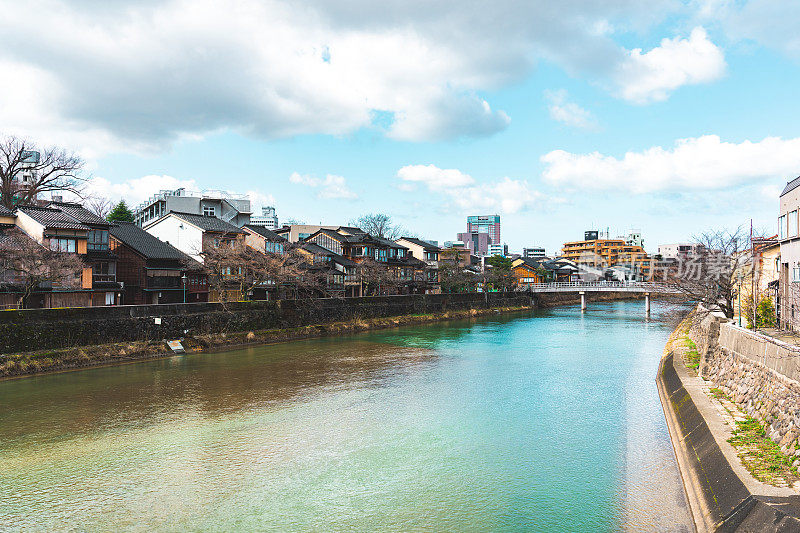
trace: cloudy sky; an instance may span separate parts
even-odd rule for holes
[[[274,203],[280,217],[339,225],[364,212],[387,212],[419,236],[447,241],[464,229],[466,214],[501,214],[504,239],[514,249],[541,243],[551,252],[594,226],[619,235],[631,227],[643,230],[648,250],[711,228],[749,224],[772,229],[777,215],[777,195],[785,182],[800,173],[800,35],[796,31],[800,2],[780,0],[571,0],[483,1],[351,0],[235,1],[0,0],[0,133],[23,135],[44,144],[65,145],[85,156],[94,192],[136,203],[164,187],[216,188],[251,194],[256,205]]]

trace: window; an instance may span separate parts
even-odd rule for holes
[[[50,238],[50,249],[54,251],[67,252],[72,253],[76,253],[77,249],[77,242],[75,239],[61,238]]]
[[[216,211],[214,206],[203,206],[203,216],[212,217],[216,216]]]
[[[92,265],[93,279],[96,282],[113,282],[116,278],[116,263],[104,261],[103,262],[99,262]]]
[[[800,282],[800,265],[797,264],[799,263],[795,263],[792,269],[792,282]]]
[[[397,254],[399,258],[403,258],[405,255],[405,250],[399,249],[397,252]]]
[[[787,228],[787,235],[789,238],[798,236],[798,220],[797,216],[798,212],[795,210],[788,213]]]
[[[778,223],[779,227],[779,238],[781,239],[785,239],[786,237],[786,216],[784,215],[779,217]]]
[[[104,230],[90,230],[88,233],[88,242],[87,246],[88,250],[108,250],[108,231]]]

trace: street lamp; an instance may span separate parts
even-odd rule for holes
[[[182,277],[181,277],[183,284],[183,303],[186,303],[186,288],[187,278],[186,273],[183,273]]]

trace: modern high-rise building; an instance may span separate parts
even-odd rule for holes
[[[482,215],[480,216],[469,216],[467,219],[467,233],[471,233],[488,234],[491,240],[491,244],[497,244],[501,243],[501,238],[500,215]]]
[[[275,207],[273,206],[262,207],[262,216],[251,216],[249,225],[264,227],[274,231],[280,227]]]
[[[482,256],[489,254],[489,249],[492,244],[492,240],[489,234],[484,232],[469,232],[467,233],[458,233],[457,236],[458,240],[463,242],[473,255]]]

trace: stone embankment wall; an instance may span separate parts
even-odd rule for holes
[[[768,436],[779,445],[784,453],[800,457],[800,447],[797,442],[800,435],[800,349],[764,335],[752,332],[737,326],[718,314],[701,312],[693,317],[690,335],[697,345],[701,358],[699,371],[702,377],[711,382],[725,393],[748,415],[764,423]]]
[[[15,310],[0,312],[0,354],[4,354],[133,341],[147,341],[232,332],[242,332],[272,329],[285,329],[355,320],[409,315],[445,313],[449,311],[503,307],[531,307],[535,305],[530,296],[519,293],[490,293],[486,294],[455,294],[390,296],[384,297],[241,302],[224,305],[207,303],[59,309]]]

